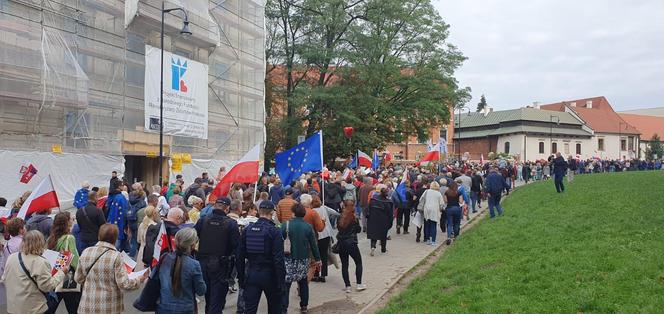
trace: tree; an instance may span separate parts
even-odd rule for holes
[[[660,140],[659,136],[655,133],[651,138],[648,146],[645,153],[646,155],[646,159],[650,160],[654,159],[654,155],[656,155],[658,159],[662,158],[664,155],[664,146]]]
[[[325,144],[324,155],[329,162],[338,156],[348,156],[358,148],[367,151],[384,147],[387,143],[400,141],[405,137],[414,135],[427,139],[429,127],[448,123],[450,116],[450,108],[467,101],[470,88],[459,88],[453,73],[465,59],[458,49],[447,42],[449,28],[428,0],[269,0],[266,7],[267,27],[279,30],[267,34],[275,33],[276,44],[268,45],[265,57],[273,57],[268,63],[268,71],[277,64],[284,69],[285,87],[272,86],[271,103],[286,107],[281,118],[272,117],[268,126],[275,131],[267,134],[284,135],[275,140],[268,139],[269,152],[292,146],[294,135],[301,134],[309,135],[318,130],[323,130]],[[352,126],[356,129],[352,141],[345,139],[342,132],[343,126]],[[285,102],[274,101],[281,94]],[[282,16],[291,12],[296,16]],[[273,158],[266,155],[266,160]]]
[[[477,107],[476,112],[480,112],[484,110],[488,105],[486,101],[485,95],[483,94],[482,93],[480,101],[477,105]]]

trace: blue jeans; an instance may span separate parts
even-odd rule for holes
[[[138,229],[138,223],[136,222],[129,222],[129,227],[131,231],[131,238],[129,244],[129,256],[133,258],[136,256],[139,246],[138,241],[137,243]]]
[[[495,217],[494,208],[494,206],[497,210],[499,216],[503,215],[503,209],[500,204],[501,197],[501,193],[491,193],[491,194],[488,198],[488,203],[490,215],[491,219]]]
[[[302,307],[308,306],[309,294],[308,280],[306,277],[297,282],[299,290],[300,301],[299,305]],[[286,290],[282,297],[282,303],[283,313],[288,313],[289,299],[289,295],[290,289],[292,282],[286,282]]]
[[[471,191],[470,195],[471,203],[471,208],[473,213],[477,212],[476,211],[476,207],[480,198],[480,192],[475,192]]]
[[[447,215],[447,234],[448,238],[457,237],[460,232],[460,226],[462,215],[462,211],[461,207],[457,206],[453,206],[446,209]]]
[[[426,220],[424,223],[424,240],[430,240],[433,242],[437,241],[436,240],[437,230],[436,231],[437,224],[438,223],[432,220]]]

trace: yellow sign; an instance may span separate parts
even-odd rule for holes
[[[187,153],[182,153],[182,160],[183,164],[191,164],[192,162],[192,158],[191,154]]]
[[[157,157],[157,153],[155,152],[146,152],[146,157],[151,158],[155,158]]]
[[[52,152],[54,153],[58,153],[58,154],[62,153],[62,148],[60,144],[55,144],[53,145],[52,146]]]
[[[171,156],[171,170],[174,172],[178,173],[182,171],[182,154],[176,153]]]

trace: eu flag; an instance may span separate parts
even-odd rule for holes
[[[286,185],[290,185],[293,181],[297,179],[304,173],[312,171],[322,171],[323,167],[322,144],[322,132],[319,131],[301,143],[293,147],[286,151],[276,154],[275,158],[276,164],[275,169],[281,180]]]

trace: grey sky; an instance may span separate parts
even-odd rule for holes
[[[474,110],[481,95],[486,94],[488,104],[496,109],[516,108],[537,101],[544,103],[605,95],[616,110],[623,110],[664,106],[664,0],[624,0],[541,0],[519,1],[495,0],[433,0],[434,5],[451,28],[450,40],[469,58],[456,75],[461,84],[472,88],[473,99],[467,105]]]

